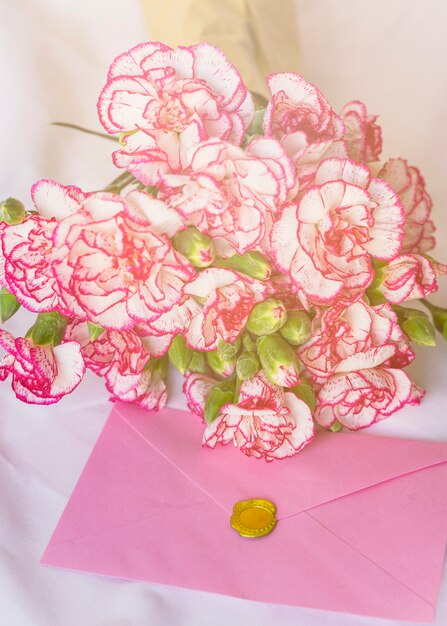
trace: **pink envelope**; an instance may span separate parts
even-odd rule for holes
[[[195,415],[167,408],[153,415],[121,402],[114,407],[41,560],[44,564],[127,579],[159,583],[267,602],[405,620],[432,622],[441,578],[447,531],[447,444],[376,437],[355,433],[322,433],[295,458],[270,464],[250,458],[227,446],[209,450],[201,447],[203,426]],[[236,501],[264,497],[276,503],[278,523],[271,534],[261,538],[242,538],[230,527],[230,517]]]

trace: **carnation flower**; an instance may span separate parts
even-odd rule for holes
[[[348,160],[333,158],[324,161],[317,170],[314,187],[304,192],[297,204],[292,204],[285,208],[272,230],[271,245],[273,259],[279,270],[290,275],[293,282],[310,299],[316,302],[328,303],[352,290],[365,289],[373,279],[373,274],[370,256],[380,259],[391,260],[400,252],[404,214],[399,199],[384,181],[372,178],[367,168]]]
[[[163,161],[163,151],[174,168],[179,158],[182,134],[193,124],[198,125],[198,131],[202,138],[217,137],[239,144],[253,118],[254,108],[251,97],[239,73],[220,50],[206,43],[173,49],[161,43],[153,42],[138,45],[117,57],[110,67],[107,82],[100,95],[98,102],[98,112],[102,124],[108,133],[136,133],[137,138],[132,139],[133,146],[126,146],[127,158],[136,163],[158,152],[157,160]]]
[[[407,300],[424,298],[438,289],[436,267],[426,257],[415,254],[406,254],[397,257],[379,270],[383,278],[380,289],[385,298],[392,304],[399,304]]]
[[[217,139],[208,139],[189,150],[184,173],[180,175],[167,175],[163,177],[161,198],[171,207],[175,208],[189,222],[215,239],[216,248],[222,256],[230,256],[236,252],[241,254],[259,245],[264,237],[272,218],[295,192],[296,184],[293,166],[286,154],[276,140],[256,137],[243,149]]]
[[[72,392],[82,380],[85,370],[80,344],[74,341],[70,341],[54,347],[48,346],[37,346],[30,340],[22,337],[14,338],[12,334],[4,330],[0,330],[0,345],[7,353],[0,362],[0,380],[5,380],[10,373],[12,380],[12,388],[18,398],[26,403],[37,404],[51,404],[57,402],[64,396]]]
[[[398,158],[388,160],[379,173],[379,177],[387,181],[398,195],[404,208],[406,216],[404,227],[404,235],[402,246],[402,253],[426,253],[435,246],[435,239],[433,235],[436,229],[430,218],[432,206],[432,201],[426,189],[424,180],[420,172],[416,167],[408,165],[406,160]]]
[[[108,391],[112,394],[112,399],[134,403],[148,410],[157,410],[165,405],[167,396],[166,385],[162,374],[157,367],[154,372],[148,366],[151,362],[151,355],[149,343],[145,343],[144,338],[131,331],[104,330],[94,341],[90,340],[86,323],[76,320],[66,328],[65,339],[75,338],[82,344],[82,353],[86,366],[98,375],[105,378]],[[157,356],[165,353],[170,345],[168,341],[163,350],[157,349]]]
[[[185,333],[185,337],[189,347],[197,350],[210,351],[216,348],[220,339],[230,343],[235,341],[244,328],[249,315],[255,304],[265,298],[267,291],[266,285],[259,281],[230,270],[213,268],[208,268],[200,273],[197,278],[184,287],[185,293],[200,301],[202,305],[200,312],[195,315]]]
[[[371,349],[403,341],[403,334],[399,326],[396,315],[388,304],[371,307],[364,302],[358,301],[346,308],[335,307],[327,309],[321,316],[314,319],[312,326],[312,337],[299,351],[299,358],[315,382],[322,384],[333,374],[342,361],[357,354],[369,352]]]
[[[364,103],[360,101],[353,101],[346,104],[340,114],[346,129],[343,139],[347,147],[349,158],[360,163],[367,163],[379,160],[382,148],[382,134],[380,126],[376,122],[377,116],[368,115],[366,107]]]
[[[219,443],[226,445],[231,442],[245,454],[270,461],[293,456],[313,439],[314,433],[312,417],[308,406],[291,392],[287,392],[269,382],[261,371],[256,376],[245,381],[241,385],[237,404],[227,404],[222,407],[217,418],[206,427],[203,439],[204,445],[213,448]],[[209,391],[209,379],[193,374],[188,377],[185,388],[191,410],[203,411],[204,399]]]
[[[298,131],[303,132],[310,143],[322,140],[335,139],[340,139],[344,131],[344,126],[339,116],[335,114],[327,100],[319,90],[300,75],[288,72],[272,74],[266,79],[271,95],[265,114],[263,122],[263,128],[266,136],[272,136],[280,138]]]
[[[316,421],[322,426],[328,428],[337,420],[341,424],[349,429],[356,430],[369,426],[373,423],[382,420],[406,405],[418,404],[423,395],[423,391],[413,384],[406,373],[399,369],[383,367],[383,363],[393,356],[396,348],[390,345],[372,350],[369,354],[363,353],[348,358],[337,366],[335,374],[329,378],[319,392],[315,414]]]
[[[52,235],[57,225],[55,220],[35,215],[31,215],[21,224],[10,226],[0,222],[0,284],[16,296],[18,301],[30,311],[36,312],[53,311],[57,306],[59,301],[57,284],[52,272],[51,262],[52,246]]]
[[[52,234],[51,271],[55,278],[59,297],[58,310],[69,318],[74,316],[97,323],[107,328],[128,329],[138,322],[148,322],[169,310],[182,299],[184,283],[196,274],[185,258],[174,251],[164,233],[172,235],[182,226],[177,216],[160,202],[144,192],[133,191],[126,199],[111,193],[85,194],[75,198],[60,185],[51,181],[42,181],[34,188],[34,196],[39,213],[48,216],[57,216],[60,220]]]

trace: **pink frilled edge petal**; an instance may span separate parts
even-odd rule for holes
[[[79,188],[75,186],[64,186],[53,180],[47,179],[42,179],[33,184],[31,191],[31,196],[39,215],[48,218],[55,218],[59,221],[72,214],[77,212],[80,208],[87,195]]]

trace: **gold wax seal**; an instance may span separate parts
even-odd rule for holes
[[[276,512],[276,507],[271,501],[264,499],[252,499],[238,502],[234,505],[233,512],[230,521],[232,528],[238,532],[241,537],[261,537],[270,533],[274,528],[277,521],[275,516]]]

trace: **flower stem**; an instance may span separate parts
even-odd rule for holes
[[[74,124],[61,122],[54,122],[50,125],[61,127],[68,128],[103,138],[116,142],[118,141],[118,137],[112,136],[108,134],[103,133],[91,130]]]

